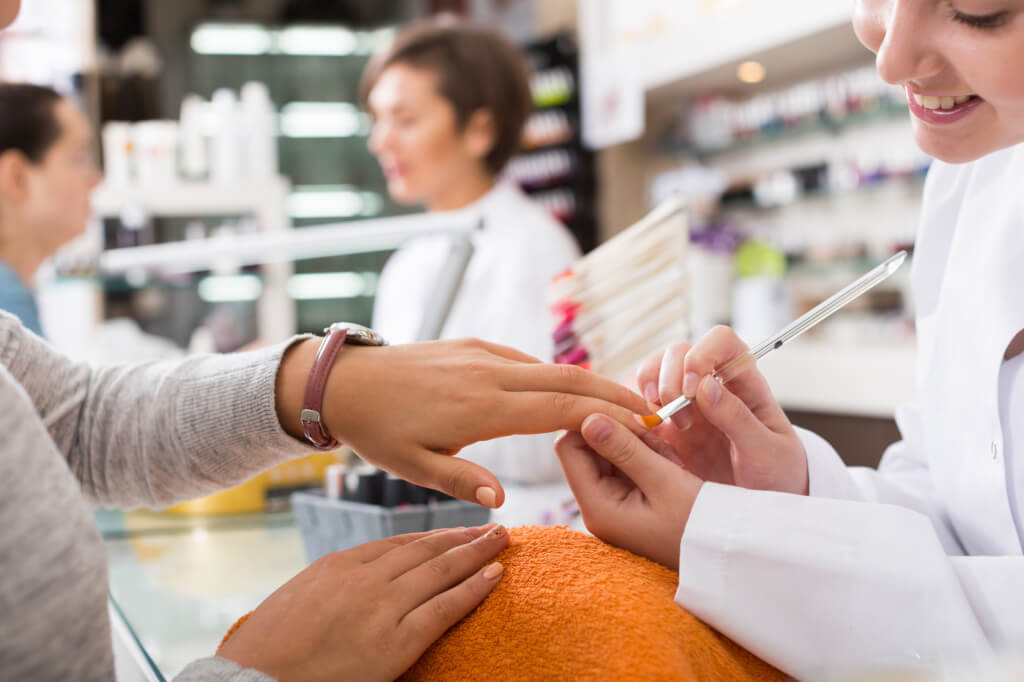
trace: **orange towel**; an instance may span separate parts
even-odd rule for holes
[[[406,682],[569,680],[773,681],[786,679],[783,674],[693,617],[673,602],[677,579],[673,571],[592,537],[563,527],[527,527],[510,529],[511,545],[496,559],[505,565],[505,574],[491,595],[470,615],[447,632],[400,679]],[[234,625],[225,638],[229,638],[247,616]]]
[[[525,527],[510,529],[511,545],[498,557],[506,571],[492,594],[469,616],[451,629],[400,679],[407,682],[485,680],[492,682],[519,680],[661,680],[684,681],[784,680],[786,676],[696,619],[674,602],[677,574],[663,566],[566,527]]]

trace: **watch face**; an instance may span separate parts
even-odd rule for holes
[[[347,330],[347,334],[345,342],[348,344],[377,346],[388,345],[382,336],[373,330],[367,327],[353,323],[336,323],[327,328],[337,330],[342,328]]]

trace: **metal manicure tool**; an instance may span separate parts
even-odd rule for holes
[[[772,351],[781,347],[804,332],[826,319],[843,307],[892,275],[903,263],[907,256],[907,251],[900,251],[864,275],[794,321],[780,331],[749,351],[738,356],[712,372],[712,376],[721,383],[726,383],[753,366],[757,360]],[[684,408],[692,402],[692,398],[681,396],[664,406],[655,413],[640,418],[645,426],[649,428],[656,426]]]

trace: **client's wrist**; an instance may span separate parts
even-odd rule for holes
[[[311,445],[326,448],[335,447],[346,440],[353,411],[374,372],[372,366],[374,354],[369,346],[385,343],[371,330],[355,325],[340,323],[330,329],[327,336],[310,338],[295,344],[287,349],[282,359],[276,384],[276,412],[283,429],[295,438],[309,441]],[[346,341],[356,345],[345,345]]]
[[[275,405],[278,419],[283,429],[292,437],[306,441],[300,417],[305,389],[321,339],[320,337],[312,337],[293,344],[286,349],[281,360],[275,384]]]

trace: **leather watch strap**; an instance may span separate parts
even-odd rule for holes
[[[300,418],[306,438],[317,447],[324,449],[336,448],[341,444],[329,434],[322,421],[322,409],[325,387],[336,357],[345,343],[348,333],[348,329],[331,327],[326,330],[315,357],[306,386]]]

